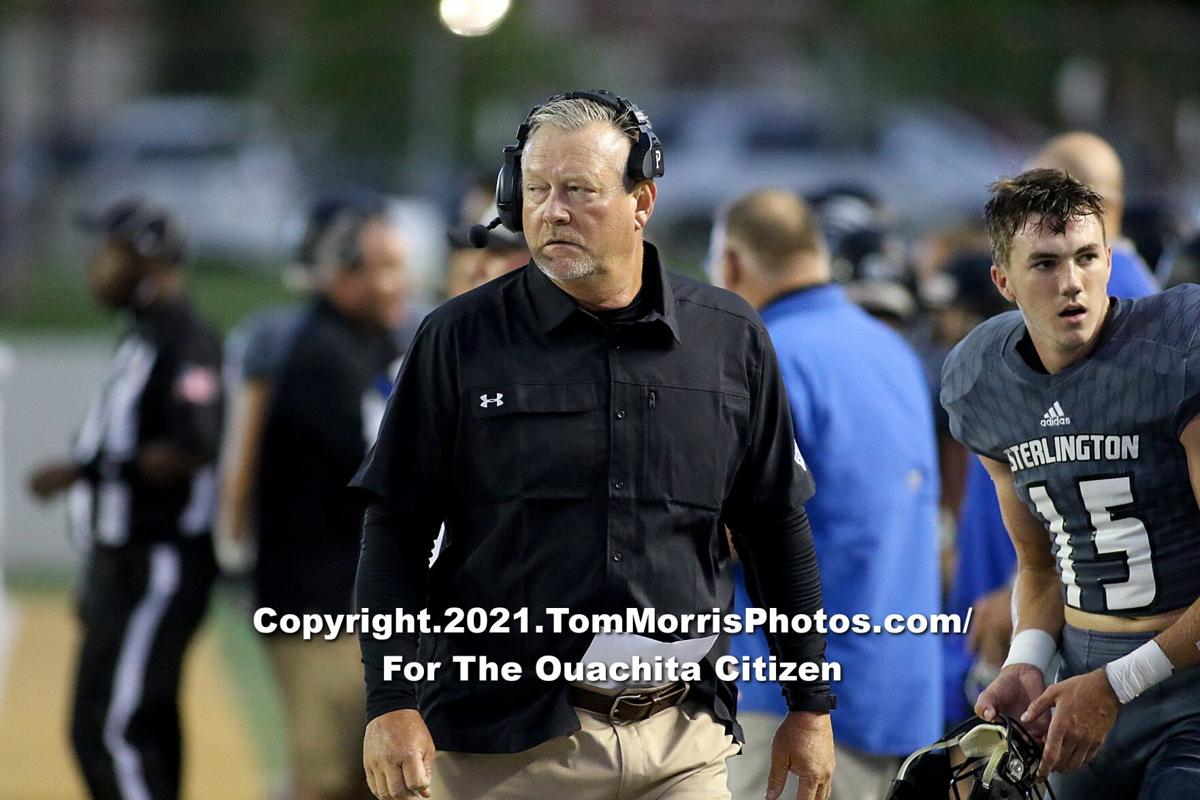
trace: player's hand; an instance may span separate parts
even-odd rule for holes
[[[980,695],[976,702],[974,710],[978,716],[989,722],[993,721],[998,713],[1014,717],[1021,716],[1035,699],[1045,692],[1045,680],[1041,670],[1030,664],[1017,663],[1004,667],[996,678]],[[1040,741],[1044,739],[1049,724],[1048,713],[1030,714],[1029,719],[1025,724],[1031,735]]]
[[[1003,664],[1011,642],[1012,633],[1011,610],[1011,587],[1004,585],[977,599],[973,604],[972,624],[967,634],[967,647],[970,652],[977,655],[981,660],[996,667]]]
[[[386,713],[371,720],[366,727],[363,749],[363,762],[368,785],[374,796],[380,800],[399,800],[416,797],[431,797],[430,787],[435,749],[431,735],[418,711],[409,708]]]
[[[1065,772],[1078,769],[1089,762],[1099,748],[1115,721],[1120,704],[1102,667],[1086,674],[1073,677],[1049,687],[1031,703],[1026,714],[1032,719],[1054,708],[1039,769],[1039,777],[1043,779],[1052,772]]]
[[[835,760],[831,720],[829,713],[789,712],[777,730],[772,743],[771,765],[767,781],[766,800],[775,800],[782,794],[789,771],[799,777],[797,800],[828,800]]]
[[[31,493],[40,500],[48,500],[68,488],[81,477],[81,470],[76,464],[69,462],[57,462],[43,465],[32,472],[28,480],[28,487]]]

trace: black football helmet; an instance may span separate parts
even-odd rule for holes
[[[933,744],[915,751],[903,762],[885,800],[1042,800],[1055,797],[1051,788],[1037,781],[1036,774],[1042,755],[1041,747],[1017,720],[1003,715],[998,715],[991,723],[974,716]]]

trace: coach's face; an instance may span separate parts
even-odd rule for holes
[[[1088,354],[1095,342],[1109,307],[1107,285],[1111,268],[1111,249],[1107,246],[1101,221],[1094,214],[1069,220],[1064,232],[1058,235],[1031,217],[1013,238],[1007,266],[992,268],[992,277],[1001,293],[1020,308],[1036,349],[1048,371],[1056,372]]]
[[[522,223],[533,259],[542,271],[569,291],[571,282],[594,278],[620,277],[629,270],[640,269],[641,233],[653,209],[655,190],[653,181],[644,181],[630,188],[624,172],[632,142],[610,123],[597,122],[573,131],[544,126],[535,131],[527,142],[522,164]]]

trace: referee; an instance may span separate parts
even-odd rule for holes
[[[86,224],[104,238],[88,265],[89,287],[99,303],[129,315],[131,323],[116,352],[109,377],[98,392],[79,431],[69,460],[43,466],[30,476],[30,489],[43,500],[68,490],[72,535],[87,557],[78,599],[82,631],[71,728],[72,743],[91,796],[100,800],[166,800],[179,796],[182,751],[177,695],[184,652],[203,615],[215,572],[210,537],[215,485],[213,466],[221,429],[220,341],[212,327],[197,316],[186,299],[180,265],[184,242],[177,222],[165,211],[140,201],[125,201]]]

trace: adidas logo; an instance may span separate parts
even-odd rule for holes
[[[1070,425],[1071,421],[1070,417],[1066,416],[1059,402],[1057,400],[1045,413],[1040,423],[1042,427],[1052,427],[1066,425]]]

